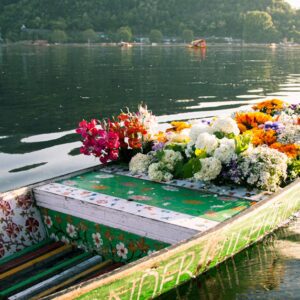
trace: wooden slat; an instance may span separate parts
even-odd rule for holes
[[[35,252],[35,249],[31,250],[33,251],[22,256],[16,258],[1,266],[0,267],[0,274],[5,272],[9,270],[36,258],[55,249],[64,245],[62,242],[57,242],[50,244],[46,244],[43,248],[38,248]]]
[[[110,264],[112,262],[109,260],[97,265],[90,268],[89,269],[82,272],[53,287],[45,291],[44,291],[37,295],[31,298],[31,300],[35,300],[40,299],[40,298],[50,294],[70,284],[82,277],[87,275],[100,269]]]
[[[52,240],[51,239],[47,239],[37,244],[27,247],[20,251],[6,257],[1,259],[0,262],[0,274],[2,271],[1,266],[2,266],[10,261],[14,260],[26,254],[36,250],[52,242]]]
[[[73,249],[71,245],[65,245],[61,247],[43,255],[38,257],[12,269],[11,269],[8,271],[1,274],[0,275],[0,280],[1,280],[8,277],[13,275],[26,269],[36,264],[37,263],[44,261],[49,258],[58,254],[69,249]]]
[[[102,259],[99,255],[92,257],[85,261],[62,272],[31,287],[9,297],[10,300],[17,300],[28,299],[33,296],[43,291],[48,289],[48,291],[51,287],[56,286],[60,283],[81,272],[89,268],[97,263],[102,263]]]
[[[68,267],[73,264],[81,260],[90,256],[90,254],[88,253],[84,253],[79,255],[78,255],[66,261],[64,261],[59,264],[55,265],[52,267],[29,278],[22,281],[0,292],[0,296],[6,297],[15,291],[19,290],[39,280],[56,272],[61,269]],[[65,246],[63,247],[67,247],[69,246]]]

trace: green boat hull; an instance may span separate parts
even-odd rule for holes
[[[48,297],[46,299],[107,299],[111,300],[124,299],[149,299],[155,297],[212,268],[261,239],[289,220],[292,216],[300,210],[300,180],[298,179],[281,191],[249,208],[240,214],[210,230],[200,234],[188,240],[162,250],[156,253],[127,265],[106,275],[91,280]]]

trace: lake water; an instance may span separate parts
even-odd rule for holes
[[[230,113],[238,107],[251,104],[263,99],[278,98],[294,103],[300,101],[300,49],[287,48],[283,49],[224,47],[209,47],[206,52],[180,47],[136,47],[125,49],[115,47],[83,46],[45,46],[0,46],[0,191],[4,191],[94,165],[99,164],[96,159],[79,155],[78,148],[80,144],[74,130],[78,122],[83,119],[108,117],[127,107],[133,110],[143,101],[158,116],[161,123],[176,119],[189,119]],[[172,292],[166,299],[212,299],[267,299],[277,299],[300,296],[299,256],[281,254],[281,249],[290,246],[290,239],[274,237],[275,243],[257,246],[247,254],[242,254],[237,263],[228,264],[200,279]],[[293,247],[300,253],[299,233],[293,235]],[[267,253],[266,260],[261,260],[256,249]],[[233,274],[231,278],[227,278],[226,271]]]

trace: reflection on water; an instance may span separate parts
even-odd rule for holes
[[[161,122],[166,122],[176,119],[187,119],[230,114],[238,107],[255,103],[259,100],[272,97],[281,97],[288,101],[294,102],[300,99],[300,49],[279,49],[233,48],[209,47],[206,52],[182,47],[135,47],[123,50],[117,47],[85,47],[63,46],[44,47],[24,46],[0,46],[0,191],[6,190],[97,164],[97,160],[90,157],[79,157],[78,152],[78,139],[73,130],[81,119],[100,118],[116,114],[126,106],[134,110],[142,100],[158,115]]]
[[[299,299],[300,291],[300,218],[287,228],[279,230],[263,241],[245,250],[233,258],[226,261],[217,268],[213,269],[205,274],[157,298],[160,300],[171,300],[229,299]]]

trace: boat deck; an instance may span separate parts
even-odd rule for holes
[[[88,225],[101,224],[99,234],[103,243],[110,242],[110,235],[103,228],[110,228],[113,232],[113,236],[120,235],[124,237],[120,241],[125,245],[131,247],[123,241],[133,240],[139,237],[145,238],[148,243],[147,248],[151,253],[168,245],[177,243],[191,237],[200,232],[204,232],[233,217],[253,205],[264,196],[257,197],[257,193],[251,193],[243,190],[236,193],[232,190],[224,191],[220,186],[210,191],[201,183],[194,183],[190,181],[175,181],[165,184],[150,181],[146,176],[132,176],[127,170],[120,166],[109,166],[96,171],[89,172],[63,180],[61,180],[40,186],[34,189],[34,194],[38,206],[42,208],[42,212],[47,227],[51,229],[49,235],[57,239],[57,232],[46,222],[54,223],[53,218],[65,219],[65,227],[74,226],[75,233],[69,233],[64,229],[64,236],[59,238],[73,241],[79,231],[82,222],[93,222]],[[67,222],[71,215],[73,218],[73,223]],[[114,252],[110,251],[108,257],[112,258]],[[146,253],[131,258],[133,260],[142,256]],[[99,248],[94,242],[94,248]],[[106,248],[112,247],[111,243]],[[73,224],[75,219],[77,224]],[[154,243],[157,247],[153,248]]]
[[[71,245],[68,245],[61,242],[54,242],[50,240],[46,240],[0,260],[0,299],[38,299],[51,293],[65,288],[69,286],[108,272],[120,266],[122,264],[117,264],[110,261],[103,262],[100,256],[85,252]]]

